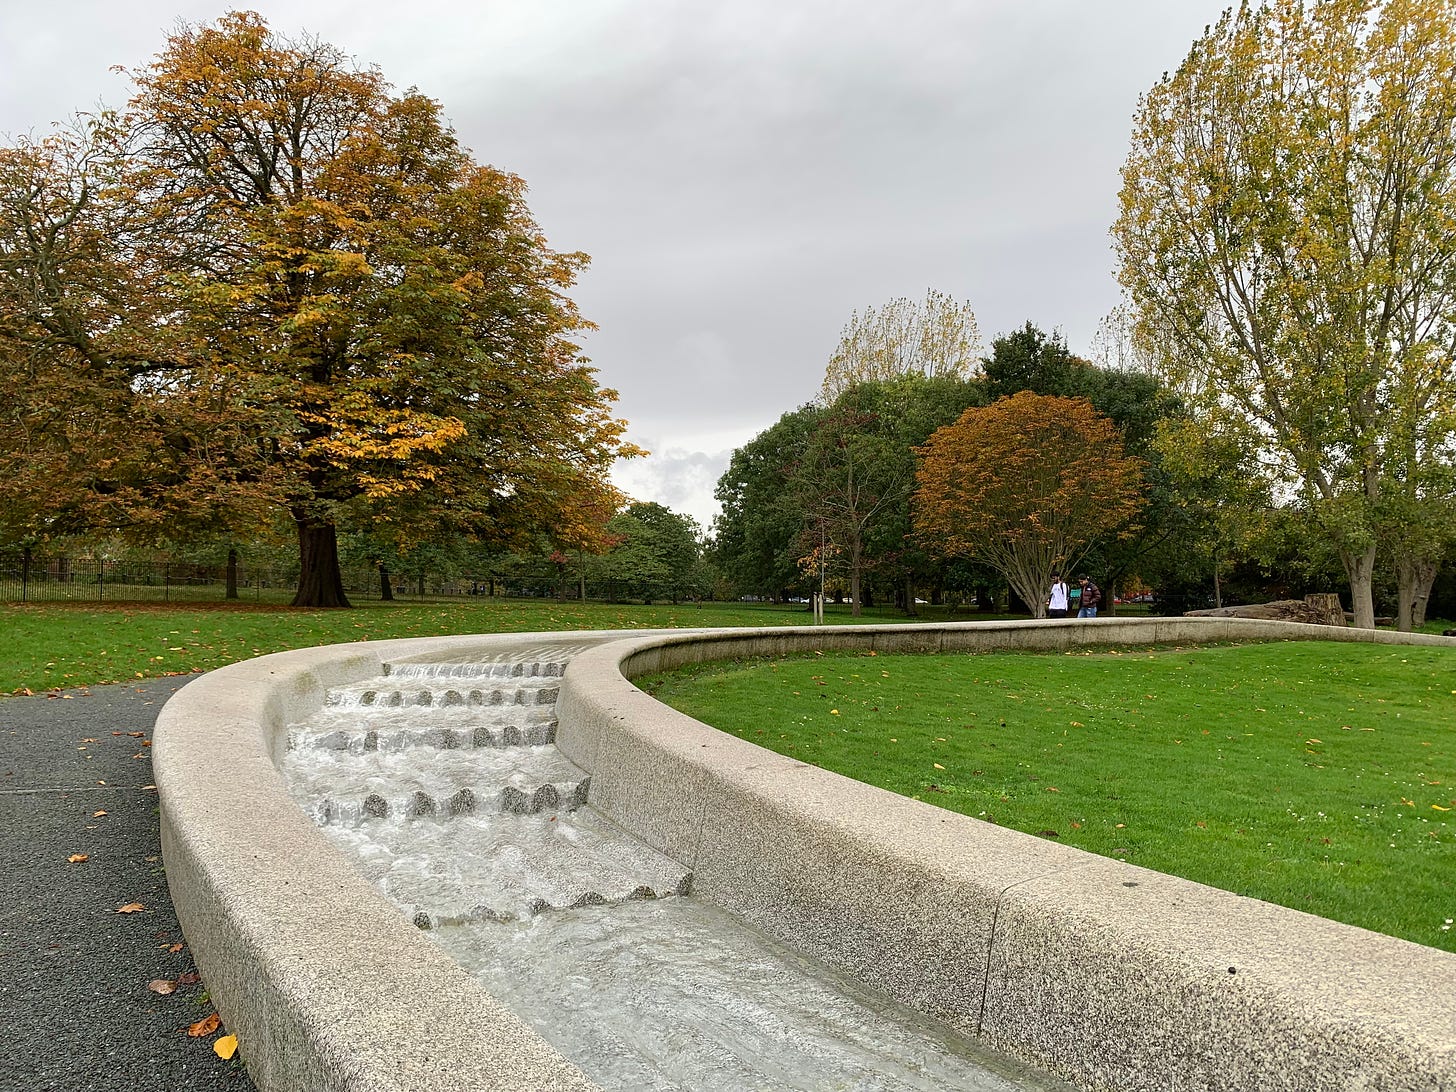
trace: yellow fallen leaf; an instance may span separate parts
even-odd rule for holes
[[[1051,786],[1047,786],[1046,791],[1054,793],[1058,793],[1060,792],[1059,788]]]
[[[943,770],[946,768],[939,763],[933,763],[934,768],[938,770]]]
[[[1414,801],[1409,799],[1401,798],[1400,803],[1405,806],[1413,807],[1415,806]]]
[[[229,1034],[218,1038],[213,1045],[214,1052],[223,1060],[230,1060],[234,1055],[237,1048],[237,1040],[235,1035]]]
[[[1451,808],[1442,806],[1440,805],[1434,804],[1430,806],[1435,810],[1444,811],[1450,811]]]
[[[104,810],[98,810],[93,813],[93,817],[102,817],[108,815],[108,812]]]
[[[67,859],[69,863],[82,863],[90,859],[88,854],[77,853],[70,856]]]
[[[1321,740],[1312,738],[1305,741],[1309,745],[1315,745],[1323,743]]]
[[[1070,726],[1075,726],[1080,727],[1084,726],[1082,722],[1079,722],[1074,720],[1070,722]]]
[[[838,709],[831,709],[830,712],[831,715],[840,715]]]

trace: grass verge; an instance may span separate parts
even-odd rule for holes
[[[744,739],[903,795],[1113,858],[1435,947],[1456,952],[1456,656],[1437,648],[1291,642],[1045,654],[915,655],[840,654],[701,666],[637,681],[670,705]]]
[[[806,625],[813,622],[807,606],[746,603],[715,603],[649,606],[480,597],[429,602],[368,602],[348,610],[312,610],[246,602],[214,605],[110,602],[103,605],[56,603],[0,606],[0,693],[86,686],[146,677],[204,671],[261,654],[331,643],[454,634],[609,629]],[[918,619],[908,619],[892,608],[870,608],[857,620],[846,607],[829,607],[828,623],[942,621],[952,618],[942,609],[925,608]]]

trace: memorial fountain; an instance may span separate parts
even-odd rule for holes
[[[1063,1087],[808,959],[691,895],[692,872],[625,831],[590,806],[590,777],[555,748],[555,703],[566,664],[579,647],[557,644],[525,648],[494,662],[385,664],[385,674],[330,689],[314,714],[289,726],[281,768],[295,801],[399,911],[604,1089],[742,1092],[764,1088],[1000,1092]]]

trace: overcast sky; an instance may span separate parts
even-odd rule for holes
[[[1119,300],[1108,236],[1137,98],[1182,59],[1224,0],[922,0],[904,5],[854,0],[472,0],[256,0],[252,3],[279,32],[310,31],[382,71],[399,88],[415,86],[438,100],[476,158],[526,178],[533,211],[555,249],[587,251],[594,261],[574,294],[584,314],[598,325],[585,347],[637,441],[655,454],[620,468],[617,481],[639,499],[656,500],[707,524],[717,508],[711,493],[732,449],[815,395],[850,312],[935,288],[972,304],[985,342],[1028,321],[1064,332],[1073,351],[1087,351],[1098,322]],[[40,131],[78,110],[125,103],[126,82],[111,66],[141,66],[160,50],[175,21],[211,22],[227,7],[190,0],[64,0],[56,4],[0,0],[0,134]]]

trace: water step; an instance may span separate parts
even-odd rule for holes
[[[494,686],[483,684],[478,686],[454,685],[443,687],[414,686],[400,687],[384,683],[331,690],[324,701],[327,707],[364,708],[418,708],[464,706],[534,706],[554,704],[559,694],[559,683],[555,680],[539,680],[535,686],[528,680],[521,680],[520,685]]]
[[[531,786],[507,785],[493,791],[489,787],[463,786],[450,793],[432,793],[419,789],[404,795],[372,792],[360,799],[320,798],[305,808],[319,824],[348,823],[403,816],[413,819],[430,818],[446,819],[491,811],[514,815],[534,815],[545,812],[571,812],[586,804],[590,778],[574,782],[548,783]]]
[[[574,811],[503,817],[495,813],[462,815],[447,822],[423,822],[396,813],[366,823],[325,825],[322,832],[357,862],[367,877],[411,917],[423,911],[434,924],[487,919],[486,910],[498,920],[526,918],[543,911],[685,893],[691,887],[690,871],[627,834],[589,807]]]
[[[428,910],[415,908],[411,918],[416,927],[425,930],[456,925],[509,922],[546,913],[567,911],[593,906],[612,906],[631,901],[679,896],[690,893],[692,875],[688,874],[673,889],[659,891],[647,884],[640,885],[623,896],[610,897],[596,891],[582,890],[571,897],[569,902],[557,905],[540,896],[529,898],[519,905],[493,906],[480,904],[463,913],[432,913]]]
[[[464,677],[498,679],[505,678],[560,677],[566,669],[565,661],[523,661],[483,663],[405,663],[384,665],[384,675],[397,679],[446,679]]]
[[[461,723],[450,726],[392,728],[372,728],[348,727],[320,730],[316,727],[290,729],[288,740],[288,749],[309,748],[360,753],[378,751],[392,752],[416,748],[432,748],[444,750],[530,746],[544,746],[555,741],[556,722],[554,718],[527,720],[515,715],[516,723]]]

